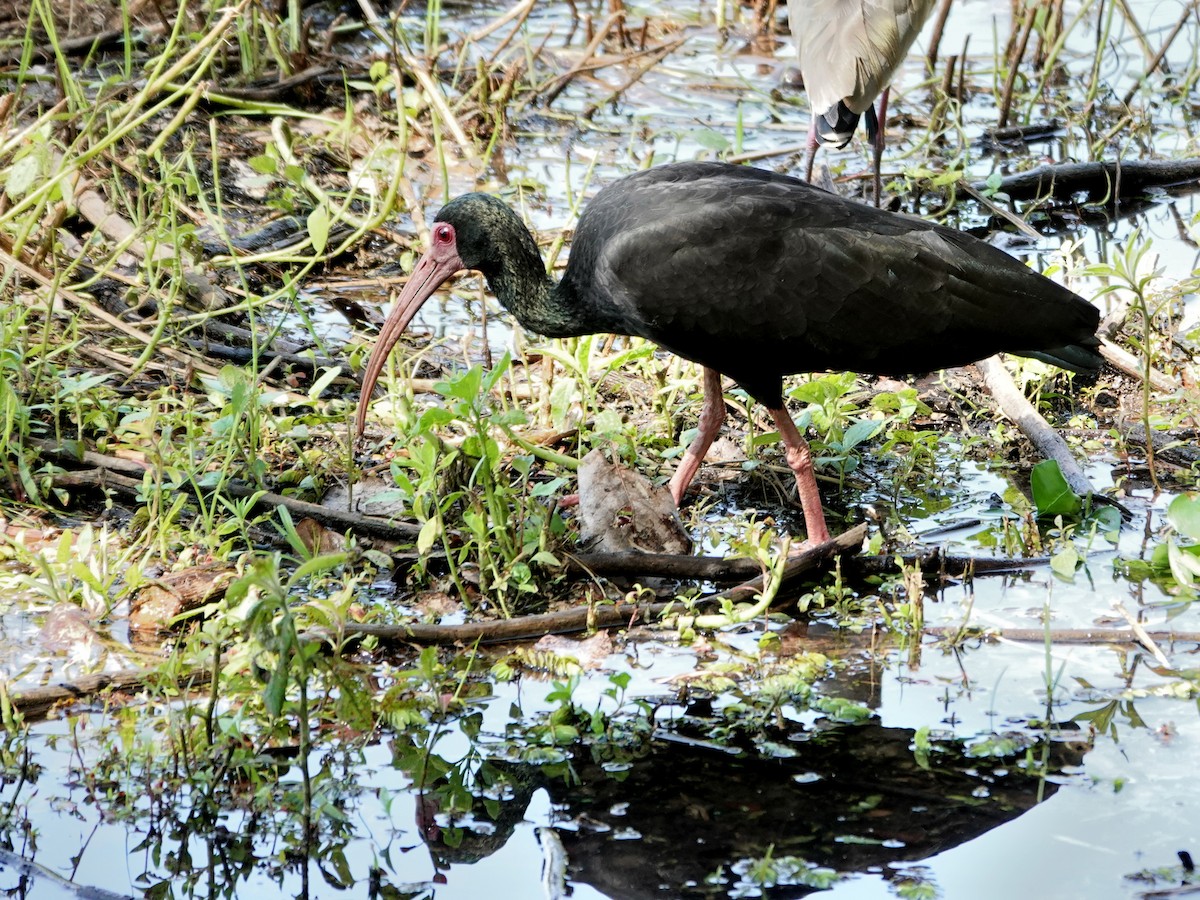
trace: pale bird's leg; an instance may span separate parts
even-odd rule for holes
[[[887,108],[889,99],[890,87],[883,90],[880,96],[878,107],[876,131],[873,142],[874,182],[875,204],[877,208],[881,206],[882,193],[881,172],[881,163],[885,137]]]
[[[810,119],[810,128],[808,134],[806,145],[806,171],[805,180],[811,184],[812,180],[816,154],[818,145],[816,124],[815,119]]]
[[[786,408],[769,409],[786,451],[786,459],[794,475],[804,515],[808,544],[824,543],[830,539],[815,478],[809,445],[800,434]]]
[[[720,430],[725,418],[725,407],[720,374],[714,370],[705,367],[703,379],[704,400],[698,423],[698,432],[688,448],[669,484],[669,488],[676,506],[680,506],[683,496],[698,470],[709,448]]]

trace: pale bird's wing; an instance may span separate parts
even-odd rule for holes
[[[789,0],[789,22],[798,55],[805,86],[814,114],[822,114],[841,101],[853,112],[862,114],[890,82],[896,70],[904,59],[933,8],[936,0]]]

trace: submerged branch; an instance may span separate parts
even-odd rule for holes
[[[926,636],[957,641],[966,638],[978,638],[986,640],[1004,640],[1021,643],[1080,644],[1088,645],[1127,644],[1143,645],[1143,636],[1159,644],[1186,643],[1200,643],[1200,631],[1149,631],[1141,630],[1141,636],[1133,629],[1080,628],[1074,629],[1012,628],[994,629],[978,632],[954,626],[928,626],[921,630]]]
[[[127,669],[118,671],[84,676],[71,681],[37,687],[11,695],[9,699],[13,709],[21,714],[27,722],[45,718],[56,705],[87,700],[105,691],[131,692],[140,690],[163,677],[158,669]],[[174,677],[175,684],[187,690],[194,690],[206,686],[211,680],[211,671],[204,669],[195,669]]]

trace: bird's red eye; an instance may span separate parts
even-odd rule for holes
[[[440,244],[449,244],[454,241],[455,233],[453,226],[443,223],[436,225],[433,235],[434,242]]]

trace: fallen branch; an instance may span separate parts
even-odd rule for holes
[[[158,669],[128,669],[112,672],[83,676],[73,681],[41,686],[10,695],[9,701],[14,711],[19,712],[27,721],[45,718],[57,704],[87,700],[106,690],[127,692],[140,690],[152,681],[162,677]],[[212,672],[206,669],[197,669],[183,673],[176,678],[175,684],[186,690],[198,689],[210,684]]]
[[[59,56],[75,56],[89,54],[117,44],[127,43],[137,47],[145,46],[150,40],[164,33],[166,26],[160,22],[131,29],[117,28],[59,40],[55,43],[38,45],[31,48],[20,42],[0,53],[0,63],[14,66],[22,62],[23,58],[28,62],[52,62]]]
[[[294,519],[311,518],[325,526],[397,541],[413,541],[421,529],[419,525],[405,522],[393,522],[382,518],[329,508],[322,505],[259,490],[247,485],[228,482],[221,486],[222,493],[235,498],[257,497],[252,510],[260,512],[283,507],[288,509]],[[51,477],[55,488],[86,488],[110,491],[125,497],[136,498],[143,492],[142,478],[131,478],[106,468],[95,468],[87,470],[59,473]],[[189,485],[198,493],[214,493],[189,481]]]
[[[1050,121],[1001,128],[995,127],[986,129],[977,142],[983,150],[995,152],[1004,150],[1011,147],[1054,138],[1063,132],[1063,125],[1055,119]]]
[[[686,580],[703,580],[718,581],[752,577],[761,570],[761,566],[753,560],[746,558],[728,558],[630,551],[626,552],[581,553],[565,555],[564,564],[568,573],[612,577],[653,577]]]
[[[1093,487],[1064,440],[1045,420],[1019,390],[1008,371],[996,355],[975,363],[988,387],[1003,413],[1013,421],[1034,446],[1043,458],[1056,461],[1066,481],[1075,493],[1084,496],[1096,494]]]
[[[222,86],[219,90],[221,96],[247,102],[284,102],[290,93],[304,86],[335,74],[339,85],[349,78],[362,77],[366,74],[365,69],[357,73],[349,69],[336,69],[323,65],[313,65],[288,77],[272,79],[261,79],[245,87]]]
[[[762,568],[752,559],[630,552],[567,554],[563,565],[569,574],[627,578],[652,577],[699,581],[724,581],[751,577]],[[920,567],[925,574],[957,579],[966,575],[1005,574],[1049,565],[1052,557],[1044,556],[1018,559],[946,555],[941,547],[923,552],[852,557],[843,562],[843,572],[854,577],[896,573],[901,563],[907,567]]]
[[[1125,374],[1140,381],[1146,378],[1147,371],[1143,363],[1134,356],[1105,338],[1101,338],[1100,352],[1106,361]],[[1150,386],[1155,390],[1167,393],[1173,393],[1179,389],[1180,385],[1175,379],[1151,367],[1149,371]]]
[[[1102,194],[1115,199],[1124,194],[1141,192],[1148,188],[1175,185],[1200,180],[1200,159],[1181,160],[1125,160],[1047,165],[1003,178],[996,190],[1014,199],[1052,198],[1062,200],[1077,192],[1086,191],[1090,194]],[[991,191],[986,182],[975,182],[974,187],[981,191]]]
[[[336,633],[341,637],[373,637],[385,644],[488,644],[535,639],[548,635],[616,627],[631,627],[640,623],[653,623],[664,616],[681,609],[682,603],[674,601],[645,604],[622,603],[574,609],[502,620],[451,625],[438,625],[418,623],[399,625],[348,624]],[[866,533],[866,525],[859,525],[827,542],[808,548],[788,560],[781,575],[781,586],[803,573],[813,569],[832,557],[859,549]],[[764,589],[764,578],[760,576],[726,591],[703,598],[702,604],[706,607],[747,600]],[[323,629],[309,634],[328,641],[334,633]],[[695,613],[694,605],[687,613]]]

